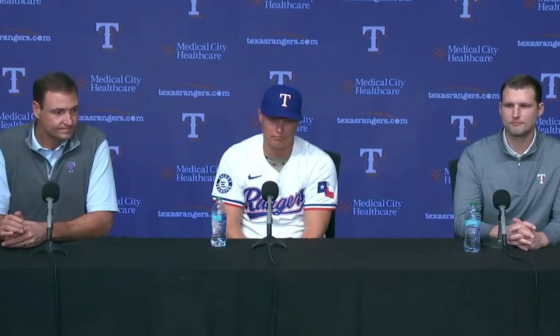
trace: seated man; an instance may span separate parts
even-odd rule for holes
[[[320,149],[295,135],[299,122],[303,119],[301,113],[302,97],[299,91],[284,85],[274,85],[265,92],[258,114],[262,129],[262,134],[258,134],[232,146],[223,154],[217,172],[212,194],[215,199],[219,197],[223,199],[227,210],[227,226],[226,233],[228,238],[261,238],[266,236],[267,201],[262,199],[261,188],[265,181],[274,181],[279,187],[279,194],[273,205],[273,218],[272,235],[278,238],[323,238],[327,228],[332,212],[336,207],[338,187],[337,176],[335,166],[330,156]]]
[[[479,211],[482,207],[481,239],[497,239],[499,228],[499,211],[493,206],[493,193],[503,188],[511,194],[511,204],[506,212],[507,236],[508,244],[516,246],[523,250],[534,250],[558,243],[560,239],[560,196],[558,195],[560,182],[560,141],[541,133],[536,127],[537,120],[544,113],[544,105],[542,101],[542,87],[536,79],[526,75],[517,75],[507,80],[502,87],[499,109],[504,127],[496,134],[478,141],[465,149],[459,161],[454,197],[455,233],[464,238],[464,218],[470,202],[477,202]]]
[[[106,235],[110,232],[114,214],[118,209],[110,152],[106,136],[98,129],[83,123],[78,123],[78,91],[75,82],[64,73],[54,72],[34,81],[32,106],[35,121],[0,132],[0,239],[4,247],[16,248],[23,247],[27,248],[37,246],[46,240],[46,227],[47,203],[41,199],[42,186],[49,181],[56,182],[60,187],[60,197],[53,207],[53,240],[73,240]]]

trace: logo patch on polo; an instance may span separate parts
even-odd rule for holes
[[[73,173],[74,171],[74,167],[75,169],[76,163],[74,162],[70,162],[66,163],[66,164],[69,173]]]

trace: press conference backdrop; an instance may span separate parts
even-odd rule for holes
[[[529,73],[542,82],[546,108],[538,129],[555,137],[560,133],[560,106],[558,102],[560,82],[560,0],[269,0],[110,0],[84,1],[38,0],[0,0],[0,125],[3,129],[31,121],[32,80],[54,70],[63,70],[75,78],[80,88],[81,121],[101,128],[109,136],[120,206],[112,234],[140,237],[209,237],[212,182],[221,156],[229,146],[261,131],[256,113],[265,88],[284,83],[302,90],[304,117],[297,135],[325,149],[338,152],[342,155],[336,237],[453,237],[453,218],[448,161],[459,156],[465,147],[498,131],[501,125],[498,109],[500,87],[505,79],[519,73]]]

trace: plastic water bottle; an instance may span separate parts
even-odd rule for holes
[[[222,247],[226,246],[226,233],[227,215],[225,205],[221,198],[217,198],[211,209],[211,222],[212,228],[211,245],[214,247]]]
[[[480,237],[481,215],[477,210],[476,206],[477,202],[471,202],[469,209],[465,215],[464,231],[464,248],[465,252],[472,253],[478,253],[480,250]]]

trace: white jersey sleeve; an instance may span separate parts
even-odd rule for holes
[[[212,194],[213,200],[219,197],[228,205],[242,208],[244,207],[243,180],[241,177],[241,167],[242,163],[241,160],[235,158],[236,148],[231,146],[223,155],[220,161],[215,178]]]
[[[305,190],[305,201],[304,210],[332,210],[336,209],[338,198],[338,182],[335,165],[330,157],[326,154],[321,155],[312,169],[309,174],[309,181],[308,186]]]

